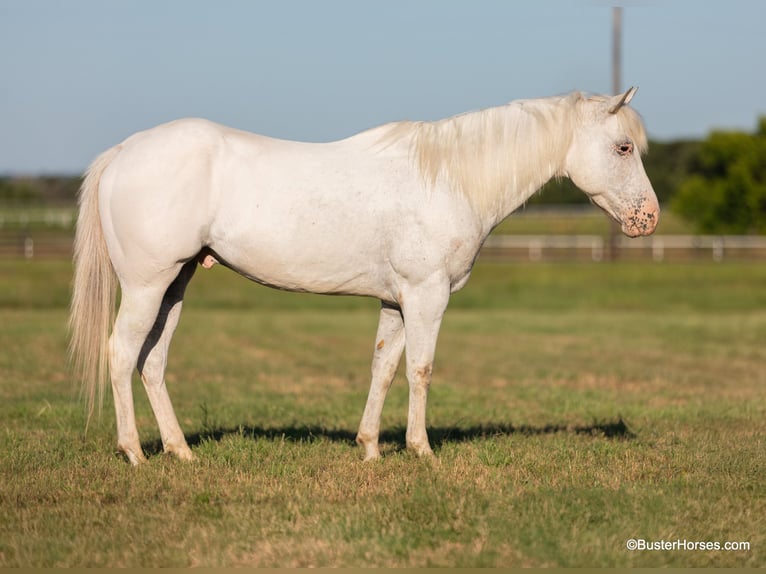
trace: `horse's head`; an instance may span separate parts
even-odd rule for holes
[[[637,88],[632,88],[625,93],[609,98],[598,97],[583,99],[577,104],[581,106],[579,117],[565,161],[565,172],[575,184],[588,195],[593,202],[621,224],[623,233],[631,237],[650,234],[655,230],[659,217],[659,204],[641,161],[641,154],[647,147],[645,131],[638,114],[627,106]]]

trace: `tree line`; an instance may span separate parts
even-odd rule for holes
[[[694,224],[700,233],[766,234],[766,116],[759,119],[756,129],[753,133],[738,131],[712,131],[705,140],[680,140],[668,142],[650,141],[649,153],[644,157],[645,170],[664,209],[669,208]],[[81,175],[64,175],[37,177],[0,177],[0,207],[24,207],[48,205],[74,205],[81,180]],[[528,204],[586,204],[588,200],[567,178],[550,181]]]

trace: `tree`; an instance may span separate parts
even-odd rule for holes
[[[703,142],[690,166],[690,175],[681,185],[671,205],[672,209],[695,224],[701,232],[714,233],[766,233],[766,117],[761,117],[755,134],[731,131],[715,131]]]

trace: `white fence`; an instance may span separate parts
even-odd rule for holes
[[[615,248],[619,257],[644,258],[649,257],[655,261],[660,262],[675,256],[683,256],[687,258],[691,255],[708,257],[717,262],[723,261],[727,256],[750,259],[766,259],[766,236],[700,235],[653,235],[648,237],[634,238],[619,236],[616,240]],[[517,259],[525,256],[530,261],[542,261],[548,259],[575,259],[584,255],[597,262],[604,259],[607,246],[605,238],[599,235],[493,235],[488,238],[484,245],[484,253],[492,257]]]
[[[644,238],[619,237],[616,243],[617,259],[650,260],[657,262],[696,259],[705,259],[719,262],[729,259],[752,260],[766,260],[766,237],[758,236],[657,235]],[[481,257],[486,260],[505,261],[528,261],[532,262],[586,260],[598,262],[605,259],[607,246],[605,238],[597,235],[493,235],[488,238],[483,247]],[[14,257],[30,259],[41,257],[70,257],[72,250],[72,238],[70,234],[56,233],[5,231],[0,230],[0,257]]]
[[[637,259],[658,261],[701,258],[719,262],[727,259],[766,260],[766,236],[704,235],[655,235],[633,239],[622,236],[617,237],[615,246],[618,259]],[[0,257],[19,257],[26,258],[71,256],[72,228],[76,212],[74,208],[43,209],[29,213],[0,214]],[[607,254],[607,238],[600,235],[492,235],[484,243],[482,258],[502,261],[525,260],[534,262],[564,260],[582,260],[603,261]],[[534,212],[537,217],[549,215],[586,217],[590,212],[584,209],[565,209],[567,210],[539,209]]]
[[[4,228],[23,228],[29,225],[39,225],[41,224],[52,227],[69,228],[74,224],[77,212],[74,208],[48,208],[46,209],[34,210],[4,213],[0,210],[0,231]]]

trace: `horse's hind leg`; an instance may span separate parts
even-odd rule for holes
[[[164,376],[167,363],[168,348],[180,317],[185,289],[194,274],[197,264],[196,260],[191,260],[184,265],[178,276],[168,288],[164,296],[155,322],[143,345],[138,360],[138,369],[160,430],[164,452],[173,454],[182,460],[194,460],[194,456],[189,448],[174,412],[167,389]]]
[[[137,464],[145,460],[140,444],[136,424],[131,382],[132,374],[136,366],[140,352],[157,318],[165,292],[178,273],[177,267],[159,276],[149,285],[122,284],[122,296],[120,306],[109,342],[109,362],[116,417],[118,441],[118,449],[123,452],[132,464]]]

